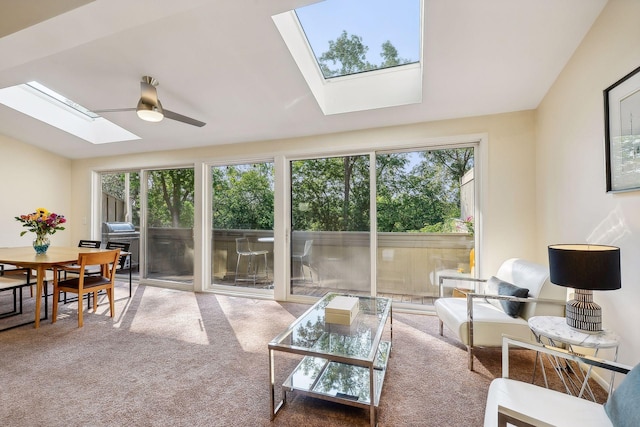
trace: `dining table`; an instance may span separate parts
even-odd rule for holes
[[[77,262],[80,253],[88,253],[105,251],[105,249],[101,249],[74,247],[54,246],[49,247],[45,254],[37,254],[32,246],[26,247],[8,247],[0,248],[0,264],[7,264],[19,267],[29,268],[36,271],[36,286],[35,317],[34,324],[35,328],[39,328],[40,320],[41,303],[46,275],[47,270],[58,264],[66,264]],[[45,305],[45,319],[47,315]]]

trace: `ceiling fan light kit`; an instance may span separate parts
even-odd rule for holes
[[[147,104],[141,99],[138,103],[136,110],[138,117],[143,120],[151,122],[157,122],[161,121],[164,117],[161,107],[156,106]]]

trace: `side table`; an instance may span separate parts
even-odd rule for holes
[[[568,350],[572,352],[574,346],[594,349],[593,357],[597,357],[599,349],[611,348],[615,351],[613,360],[616,361],[618,355],[619,337],[608,328],[597,334],[589,334],[572,329],[567,325],[565,317],[549,316],[535,316],[528,319],[528,324],[538,342],[543,343],[542,339],[545,338],[551,346],[566,345]],[[563,367],[554,359],[550,360],[569,394],[573,395],[575,391],[578,397],[582,397],[586,389],[593,400],[596,400],[588,384],[588,380],[591,373],[592,367],[587,368],[580,379],[582,383],[578,393],[576,385],[568,375],[566,381],[562,372],[582,372],[581,367],[573,368],[568,365]],[[614,379],[614,375],[612,372],[608,393],[612,392]],[[546,374],[542,365],[542,356],[539,354],[543,375],[547,386]],[[536,357],[536,365],[538,360]]]

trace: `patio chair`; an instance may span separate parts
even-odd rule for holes
[[[58,296],[60,292],[69,292],[78,294],[78,327],[82,327],[83,323],[82,306],[80,302],[84,294],[94,293],[93,306],[94,314],[97,310],[97,300],[96,295],[98,291],[105,289],[109,302],[110,312],[110,316],[114,317],[114,291],[115,273],[120,255],[120,249],[116,249],[111,251],[79,254],[78,263],[80,269],[78,277],[71,278],[64,280],[60,280],[57,273],[59,266],[54,266],[54,291],[52,324],[57,320]],[[100,275],[86,275],[85,271],[89,266],[100,265]]]
[[[300,268],[300,275],[303,281],[306,281],[306,275],[304,271],[304,266],[307,265],[310,275],[310,279],[313,283],[313,272],[311,268],[311,264],[310,260],[312,251],[313,240],[306,240],[304,246],[302,253],[296,253],[291,255],[293,261],[298,261]]]
[[[268,250],[252,250],[247,238],[236,238],[236,246],[237,258],[235,275],[234,280],[234,285],[240,280],[248,281],[252,280],[255,287],[258,270],[258,262],[256,257],[264,257],[265,278],[268,278],[267,263],[267,258]],[[247,268],[244,277],[239,279],[239,269],[242,257],[247,257]]]

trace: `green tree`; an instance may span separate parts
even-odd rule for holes
[[[216,167],[212,170],[213,198],[213,226],[217,229],[244,229],[273,230],[274,214],[273,163],[258,163],[257,164]]]
[[[192,228],[194,221],[194,169],[168,169],[151,171],[148,177],[148,218],[149,226],[156,227]]]
[[[348,156],[341,157],[296,161],[292,162],[292,218],[293,228],[297,230],[342,231],[359,231],[368,230],[369,224],[369,167],[368,156]]]
[[[355,35],[349,35],[346,30],[343,30],[340,36],[335,40],[330,40],[328,50],[320,55],[317,59],[322,72],[325,77],[330,77],[350,74],[398,65],[410,62],[411,61],[399,57],[397,50],[389,40],[385,41],[382,45],[382,51],[380,55],[383,60],[380,65],[373,64],[367,61],[366,57],[369,47],[364,44],[362,37]]]

